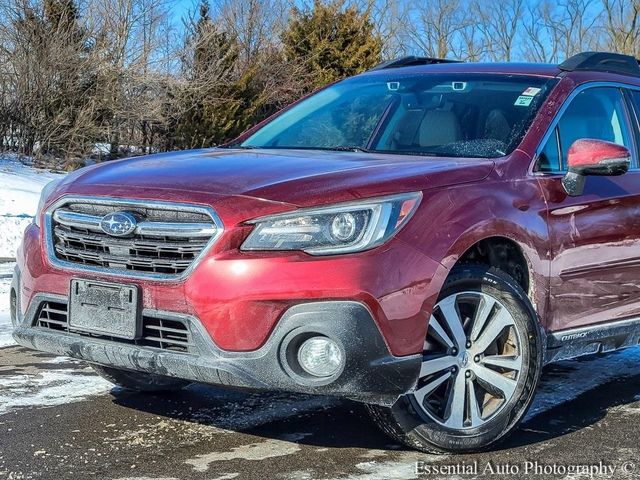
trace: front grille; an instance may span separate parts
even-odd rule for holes
[[[142,335],[140,339],[132,340],[122,339],[109,336],[71,330],[68,324],[68,305],[60,302],[46,301],[40,305],[36,319],[36,323],[38,327],[109,340],[115,342],[186,353],[191,353],[193,345],[189,329],[183,321],[175,319],[169,319],[143,314],[142,319]]]
[[[108,203],[102,200],[80,202],[70,201],[52,211],[49,234],[55,257],[60,260],[98,269],[137,272],[141,274],[179,275],[189,268],[209,243],[221,230],[221,225],[202,207],[186,207],[178,205],[161,205],[119,202]],[[131,234],[122,237],[109,235],[100,227],[103,216],[117,212],[127,212],[135,217],[138,225]]]

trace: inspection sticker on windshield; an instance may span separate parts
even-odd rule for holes
[[[516,100],[514,104],[516,106],[525,106],[525,107],[530,105],[534,98],[533,96],[520,95]]]
[[[541,90],[541,88],[533,87],[529,87],[521,94],[524,96],[534,96],[538,94]]]

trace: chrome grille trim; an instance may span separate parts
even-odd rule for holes
[[[217,230],[216,224],[199,223],[184,223],[150,222],[140,222],[136,227],[134,234],[153,236],[157,236],[183,238],[203,237],[208,238],[216,234]],[[57,209],[53,214],[53,218],[55,222],[69,227],[80,228],[103,233],[100,225],[102,217],[95,216],[61,209]]]
[[[44,217],[45,243],[48,260],[55,267],[77,271],[109,275],[121,278],[146,278],[159,281],[175,281],[185,279],[202,259],[224,231],[224,225],[212,207],[199,205],[106,197],[65,196],[53,203],[46,211]],[[196,221],[178,222],[145,220],[140,222],[132,237],[112,237],[104,233],[100,227],[101,212],[108,208],[165,211],[163,215],[156,215],[156,220],[161,220],[161,216],[178,218],[179,214],[187,214]],[[86,206],[88,210],[95,210],[96,214],[70,210],[79,205]],[[173,270],[177,273],[135,270],[164,269]],[[64,239],[67,243],[56,242],[56,238]],[[201,220],[211,219],[207,224]],[[131,252],[124,255],[118,252]],[[72,228],[83,230],[78,232]]]
[[[100,223],[100,219],[97,217],[76,212],[56,210],[53,215],[53,219],[58,223],[71,227],[84,228],[91,231],[101,232]]]

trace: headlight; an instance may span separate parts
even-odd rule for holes
[[[357,252],[370,249],[383,243],[396,233],[411,218],[423,195],[419,192],[372,199],[326,207],[301,210],[290,213],[261,218],[250,222],[256,226],[242,246],[241,250],[300,250],[313,255],[325,255]]]
[[[43,209],[49,197],[53,192],[59,183],[63,179],[57,179],[51,181],[45,185],[41,192],[36,214],[34,218],[34,223],[40,228],[40,221]]]

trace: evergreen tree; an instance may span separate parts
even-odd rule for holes
[[[239,49],[236,41],[225,32],[218,29],[211,17],[207,0],[201,0],[199,17],[188,40],[192,56],[191,61],[186,64],[189,81],[180,103],[188,106],[184,114],[180,115],[173,144],[180,147],[205,147],[219,144],[235,136],[248,127],[253,119],[251,114],[256,108],[256,98],[252,91],[253,68],[242,69],[239,64]]]
[[[371,18],[371,11],[360,11],[355,5],[345,6],[344,0],[332,0],[327,3],[322,0],[314,0],[313,9],[307,12],[294,7],[289,25],[283,36],[283,40],[286,59],[293,62],[302,62],[311,80],[311,89],[317,88],[337,80],[359,73],[372,67],[379,63],[383,44],[381,37],[376,33]]]

